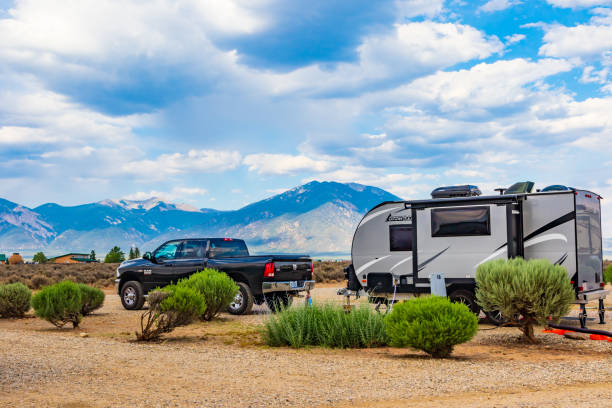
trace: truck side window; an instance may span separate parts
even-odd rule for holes
[[[432,237],[476,236],[481,235],[490,235],[490,207],[481,206],[477,207],[448,208],[440,209],[431,209],[431,227]]]
[[[389,225],[390,251],[412,251],[413,233],[413,229],[411,225]]]
[[[160,261],[175,259],[177,250],[182,241],[176,241],[170,242],[165,244],[156,250],[154,254],[156,260],[162,260]]]
[[[204,258],[204,247],[203,249],[204,242],[200,241],[192,240],[183,241],[183,245],[181,245],[175,256],[176,259],[183,259]]]
[[[241,257],[249,255],[245,242],[241,240],[219,239],[214,239],[210,241],[209,258],[232,257]]]

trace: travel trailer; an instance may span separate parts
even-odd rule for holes
[[[498,189],[501,195],[481,196],[478,187],[469,185],[438,188],[432,192],[432,199],[381,203],[369,211],[360,222],[354,234],[351,251],[352,263],[346,270],[348,281],[346,293],[359,293],[363,289],[374,303],[385,303],[432,291],[430,277],[443,276],[446,292],[451,300],[465,302],[476,314],[481,311],[475,300],[475,273],[478,266],[486,261],[520,256],[526,259],[547,259],[552,263],[565,266],[576,291],[576,303],[581,304],[580,321],[583,328],[586,321],[586,303],[598,299],[600,322],[604,319],[603,300],[609,292],[604,290],[600,196],[593,192],[555,185],[533,193],[533,182],[520,182],[507,189]],[[502,317],[492,311],[485,311],[490,319],[500,323]]]

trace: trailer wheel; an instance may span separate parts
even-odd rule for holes
[[[475,296],[474,292],[464,289],[459,289],[451,292],[449,296],[450,301],[452,302],[465,304],[474,314],[479,315],[481,307],[476,303]]]

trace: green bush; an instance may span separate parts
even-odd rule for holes
[[[64,281],[44,288],[32,297],[32,307],[34,308],[36,316],[45,319],[57,327],[61,327],[70,321],[75,329],[80,322],[82,317],[81,312],[82,303],[81,302],[81,291],[79,287],[76,283],[69,281]]]
[[[203,295],[206,303],[206,309],[201,318],[204,320],[210,320],[216,316],[222,311],[226,309],[233,300],[239,289],[232,279],[226,274],[213,269],[207,268],[190,276],[190,277],[179,282],[178,286],[185,286],[193,289]]]
[[[93,311],[102,307],[105,298],[105,294],[102,290],[80,283],[78,285],[81,292],[81,312],[82,316],[90,315]]]
[[[204,298],[201,294],[189,287],[174,285],[170,285],[161,289],[157,289],[149,293],[148,301],[149,305],[149,309],[141,315],[141,330],[136,332],[137,341],[147,341],[156,340],[160,338],[162,334],[171,332],[175,327],[186,325],[192,322],[204,313],[206,306]]]
[[[604,282],[609,283],[607,284],[612,284],[612,264],[608,265],[603,274]]]
[[[477,269],[476,276],[477,290],[476,294],[477,302],[484,310],[499,310],[504,318],[511,323],[518,325],[523,334],[526,341],[533,343],[537,343],[534,333],[533,325],[537,323],[544,324],[550,319],[556,322],[570,311],[571,304],[575,298],[575,293],[570,281],[567,270],[561,266],[551,264],[546,260],[532,260],[526,261],[520,257],[508,260],[500,260],[490,261],[480,265]]]
[[[24,315],[30,308],[31,291],[22,283],[12,283],[14,284],[0,285],[0,317],[23,317]]]
[[[390,345],[396,347],[410,347],[422,350],[435,357],[442,358],[450,356],[455,345],[469,341],[476,333],[478,329],[478,318],[466,305],[459,303],[454,303],[443,297],[431,296],[413,299],[396,304],[386,319],[386,328],[390,341]]]
[[[321,346],[333,348],[358,348],[384,346],[387,341],[383,316],[372,311],[369,307],[365,306],[355,309],[348,313],[340,306],[334,305],[296,307],[283,310],[266,321],[262,330],[262,336],[265,343],[271,346],[290,346],[296,348],[308,346]]]

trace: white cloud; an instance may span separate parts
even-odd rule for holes
[[[411,18],[419,16],[425,16],[431,18],[440,14],[443,10],[444,0],[399,0],[397,3],[400,15],[404,18]]]
[[[96,149],[90,146],[83,146],[85,147],[73,148],[68,148],[58,151],[53,151],[44,153],[40,156],[45,159],[52,158],[57,158],[70,159],[81,158],[89,156],[93,153]]]
[[[539,54],[551,57],[563,57],[567,58],[576,57],[597,57],[612,49],[612,9],[594,9],[596,15],[586,24],[581,24],[570,27],[557,24],[544,27],[545,31],[543,39],[544,44],[539,48]]]
[[[333,167],[333,164],[325,160],[315,160],[303,155],[296,156],[285,154],[271,154],[261,153],[248,155],[244,158],[243,163],[249,167],[249,171],[254,171],[263,174],[292,174],[300,172],[321,172],[326,171]]]
[[[515,0],[490,0],[478,8],[479,11],[488,12],[492,12],[501,11],[509,8],[515,5],[523,3],[521,1]]]
[[[396,98],[403,98],[407,97],[427,103],[433,103],[442,111],[448,112],[453,111],[477,113],[482,110],[497,107],[509,106],[525,100],[532,94],[525,86],[534,83],[549,76],[568,71],[573,68],[572,64],[564,60],[550,59],[545,59],[534,62],[520,58],[512,60],[502,60],[491,63],[483,63],[476,65],[471,68],[457,71],[441,72],[416,80],[411,83],[400,88],[396,92]]]
[[[141,191],[127,195],[122,199],[138,201],[142,201],[154,198],[171,201],[176,200],[185,200],[193,196],[200,196],[205,195],[209,192],[206,189],[197,187],[175,187],[168,191],[151,190],[147,192]]]
[[[547,4],[548,3],[556,7],[578,9],[576,8],[585,8],[602,5],[607,5],[612,4],[612,0],[547,0]]]
[[[128,162],[121,167],[120,172],[153,178],[165,177],[185,173],[218,173],[233,169],[239,166],[241,159],[240,152],[234,151],[196,150],[189,150],[186,154],[180,153],[162,154],[154,160],[148,159]]]
[[[350,91],[356,92],[378,81],[392,79],[411,78],[474,59],[481,59],[502,51],[503,45],[497,37],[487,35],[471,26],[451,23],[438,23],[430,21],[397,24],[391,34],[366,36],[358,48],[359,58],[358,63],[341,63],[333,70],[317,65],[301,68],[286,74],[270,74],[266,75],[270,89],[276,94],[299,92],[314,94],[325,92]]]
[[[527,37],[523,34],[512,34],[514,35],[509,35],[504,37],[504,38],[506,41],[506,45],[511,45],[522,41]]]

